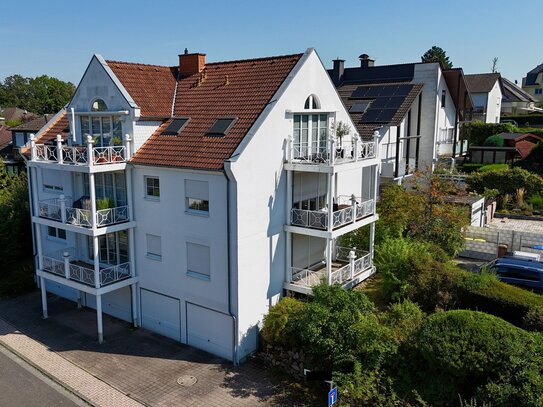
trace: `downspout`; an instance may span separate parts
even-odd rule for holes
[[[223,173],[227,182],[227,228],[227,257],[228,297],[228,311],[233,323],[233,363],[236,367],[238,364],[238,346],[239,348],[238,339],[238,320],[232,309],[231,298],[232,300],[232,266],[231,262],[232,240],[230,236],[231,227],[230,196],[230,187],[231,183],[235,183],[235,177],[231,169],[231,162],[227,161],[224,166],[225,170]]]
[[[32,179],[31,172],[32,167],[28,167],[28,160],[25,155],[21,153],[19,148],[19,156],[22,157],[25,162],[27,177],[27,182],[29,198],[29,210],[31,218],[31,228],[32,240],[33,260],[36,272],[38,269],[38,265],[36,259],[37,254],[36,249],[36,238],[34,230],[34,223],[32,219],[33,215],[32,188],[31,190],[32,183]],[[41,281],[37,278],[37,274],[35,274],[35,282],[39,287],[39,281]]]

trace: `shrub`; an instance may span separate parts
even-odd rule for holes
[[[543,210],[543,196],[540,194],[533,194],[528,200],[528,202],[532,205],[535,210]]]
[[[282,299],[275,305],[271,307],[268,313],[264,318],[261,334],[264,340],[270,344],[279,345],[289,345],[294,339],[294,322],[303,309],[304,303],[292,298],[286,297]]]
[[[393,331],[398,341],[401,342],[405,341],[410,335],[418,329],[424,318],[424,314],[417,304],[408,300],[390,305],[388,310],[381,316],[382,322]]]
[[[526,195],[530,196],[543,190],[543,178],[518,167],[513,168],[505,171],[500,171],[478,172],[470,174],[467,180],[468,187],[472,190],[480,194],[484,193],[485,188],[490,189],[497,189],[502,196],[506,194],[515,195],[517,189],[522,188],[526,189]]]
[[[473,398],[479,403],[489,403],[495,406],[539,406],[543,400],[543,344],[540,338],[493,316],[479,312],[464,310],[456,310],[431,315],[423,321],[419,329],[403,347],[408,365],[403,378],[408,384],[407,388],[414,387],[424,400],[433,405],[455,405],[459,394],[464,398]]]
[[[463,140],[469,140],[470,145],[477,146],[483,145],[484,141],[489,137],[503,132],[510,133],[515,132],[516,127],[509,123],[494,123],[472,122],[462,124],[460,131],[460,138]]]
[[[489,165],[484,165],[479,168],[478,171],[481,172],[501,171],[505,171],[509,169],[510,168],[508,164],[487,164]]]
[[[479,163],[464,163],[461,168],[463,172],[468,173],[470,173],[478,170],[482,167],[486,165],[485,164]]]
[[[484,146],[488,146],[503,147],[504,145],[504,140],[502,136],[498,135],[492,135],[485,139],[483,143]]]

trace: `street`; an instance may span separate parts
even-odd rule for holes
[[[87,406],[87,404],[80,400],[52,381],[28,364],[14,355],[4,348],[0,346],[0,371],[2,372],[0,376],[0,406],[5,407],[44,407],[57,406],[68,407]]]

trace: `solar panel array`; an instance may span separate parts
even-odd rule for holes
[[[366,109],[358,111],[358,113],[363,113],[359,123],[387,123],[391,121],[398,110],[402,105],[405,99],[412,90],[414,85],[410,84],[397,84],[393,85],[361,86],[354,90],[349,99],[366,99],[363,101],[356,101],[350,110],[353,114],[355,106],[367,103]],[[360,106],[355,109],[361,109]]]

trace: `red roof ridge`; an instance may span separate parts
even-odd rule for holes
[[[161,68],[170,70],[174,68],[177,68],[177,66],[170,66],[153,64],[149,64],[134,62],[119,61],[111,60],[106,60],[107,65],[112,64],[118,64],[129,65],[140,66],[156,68]]]
[[[206,66],[211,65],[227,64],[238,63],[243,63],[260,61],[280,59],[296,58],[300,58],[304,54],[302,53],[298,53],[296,54],[291,54],[274,56],[264,57],[245,59],[232,60],[212,62],[206,63]]]

